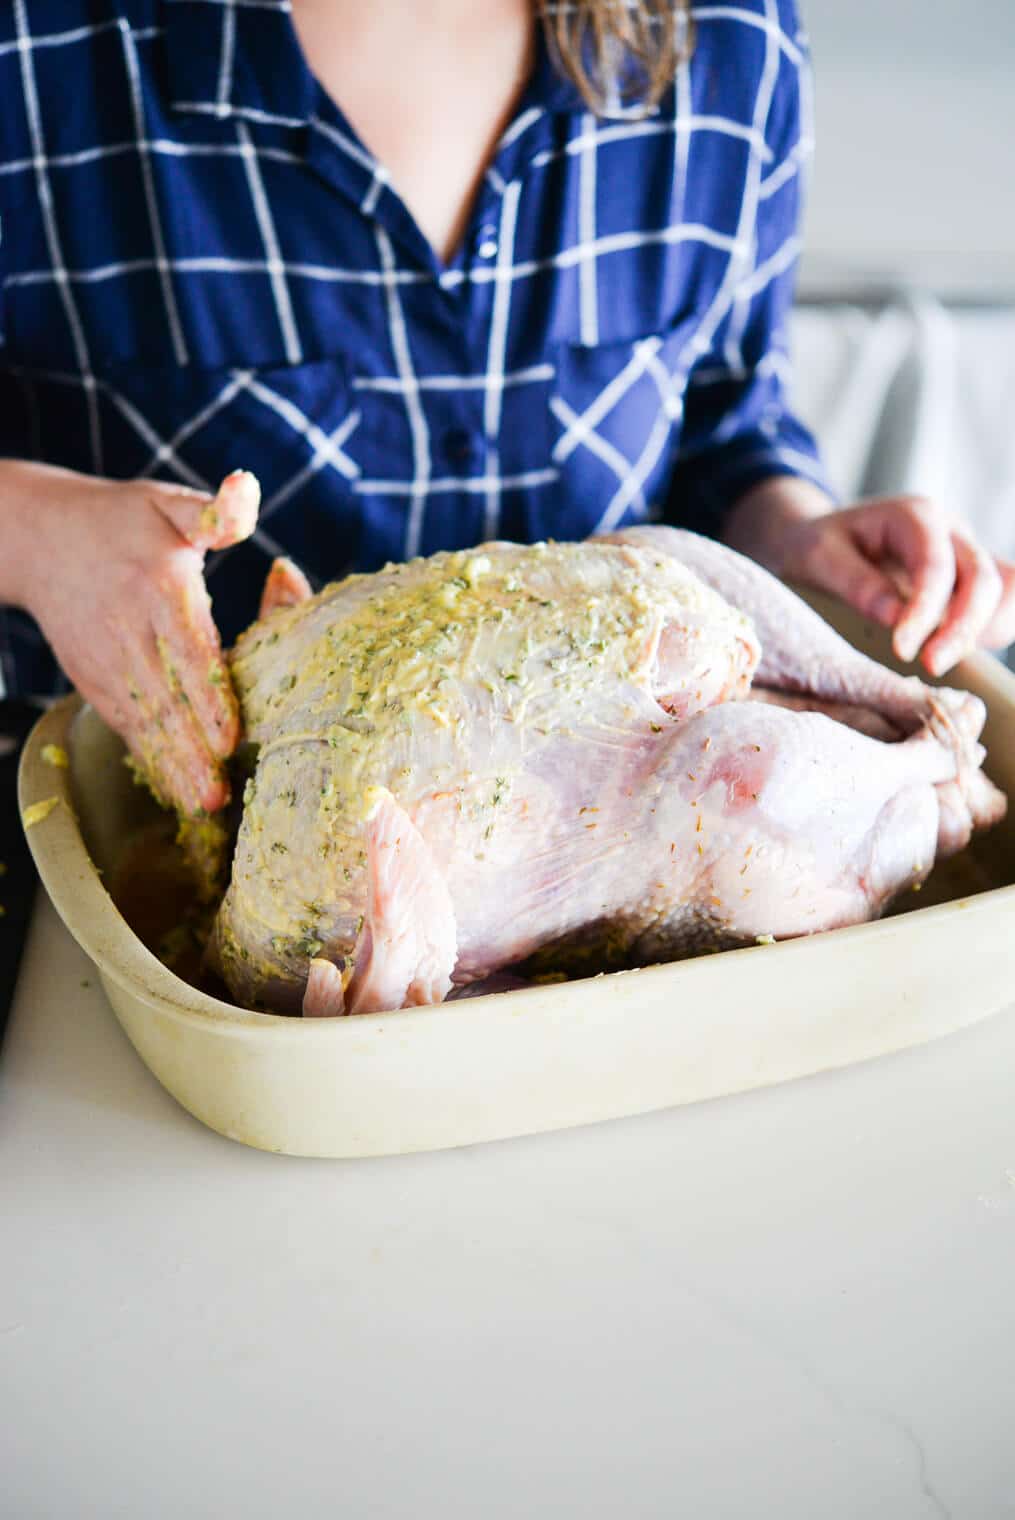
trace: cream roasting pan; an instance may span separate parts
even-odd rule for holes
[[[872,1058],[948,1034],[1015,1003],[1015,813],[978,847],[976,858],[930,882],[911,910],[873,924],[667,965],[480,997],[399,1013],[310,1021],[246,1012],[195,989],[168,970],[127,927],[102,883],[151,806],[119,762],[123,749],[91,710],[72,697],[58,703],[38,723],[26,747],[20,774],[21,808],[58,796],[59,804],[27,833],[40,876],[64,923],[94,962],[113,1009],[143,1061],[180,1104],[214,1130],[250,1146],[297,1155],[352,1157],[437,1149],[578,1125],[744,1091]],[[988,655],[966,660],[949,679],[983,696],[990,712],[985,733],[990,776],[1015,800],[1015,677]],[[888,648],[881,634],[823,601],[818,607],[861,647],[884,659]],[[64,747],[70,768],[58,769],[41,757],[47,743]]]

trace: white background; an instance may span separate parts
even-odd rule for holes
[[[802,17],[811,40],[816,80],[817,149],[812,180],[803,289],[828,289],[858,278],[891,279],[906,275],[946,294],[1015,295],[1015,2],[1007,0],[800,0]]]

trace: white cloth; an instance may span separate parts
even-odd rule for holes
[[[893,492],[912,492],[932,496],[971,523],[982,541],[996,553],[1015,559],[1015,309],[949,309],[930,298],[912,297],[873,311],[845,305],[802,306],[793,314],[794,405],[822,443],[829,477],[844,501]]]

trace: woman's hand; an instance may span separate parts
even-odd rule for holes
[[[156,481],[112,482],[36,465],[13,463],[0,466],[4,567],[0,594],[29,611],[38,621],[70,681],[123,738],[161,799],[186,813],[218,810],[229,798],[222,763],[239,741],[239,715],[202,575],[205,551],[232,545],[250,535],[256,524],[260,488],[253,476],[239,471],[227,477],[215,496]]]
[[[979,544],[967,526],[951,518],[931,501],[913,496],[882,498],[834,511],[824,494],[804,481],[781,477],[763,482],[740,501],[731,515],[725,540],[781,576],[837,595],[864,615],[893,630],[893,647],[898,658],[909,662],[919,655],[929,673],[938,677],[978,645],[1002,649],[1015,639],[1015,565],[993,557]]]

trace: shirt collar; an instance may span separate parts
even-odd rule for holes
[[[211,3],[207,0],[161,0],[166,25],[169,102],[174,111],[227,121],[231,119],[306,129],[301,148],[311,168],[323,179],[386,223],[391,233],[424,260],[431,252],[401,200],[390,192],[386,174],[362,145],[309,69],[293,27],[288,0],[260,0],[257,5]],[[495,187],[523,172],[533,157],[556,140],[558,118],[586,113],[588,108],[575,84],[556,68],[540,26],[534,68],[516,112],[499,145],[486,180]]]
[[[237,117],[295,126],[303,125],[312,113],[316,82],[307,68],[292,25],[288,0],[262,0],[258,6],[212,4],[205,0],[162,0],[166,24],[169,101],[174,110],[225,119]]]
[[[591,109],[575,82],[555,64],[541,24],[538,28],[536,61],[529,88],[532,101],[552,114],[588,114]],[[652,107],[646,112],[640,105],[624,106],[618,101],[608,101],[601,113],[601,119],[621,121],[658,115],[658,106]]]
[[[526,94],[531,103],[542,107],[552,114],[571,114],[584,112],[589,109],[575,83],[555,65],[541,22],[537,27],[535,64]]]

